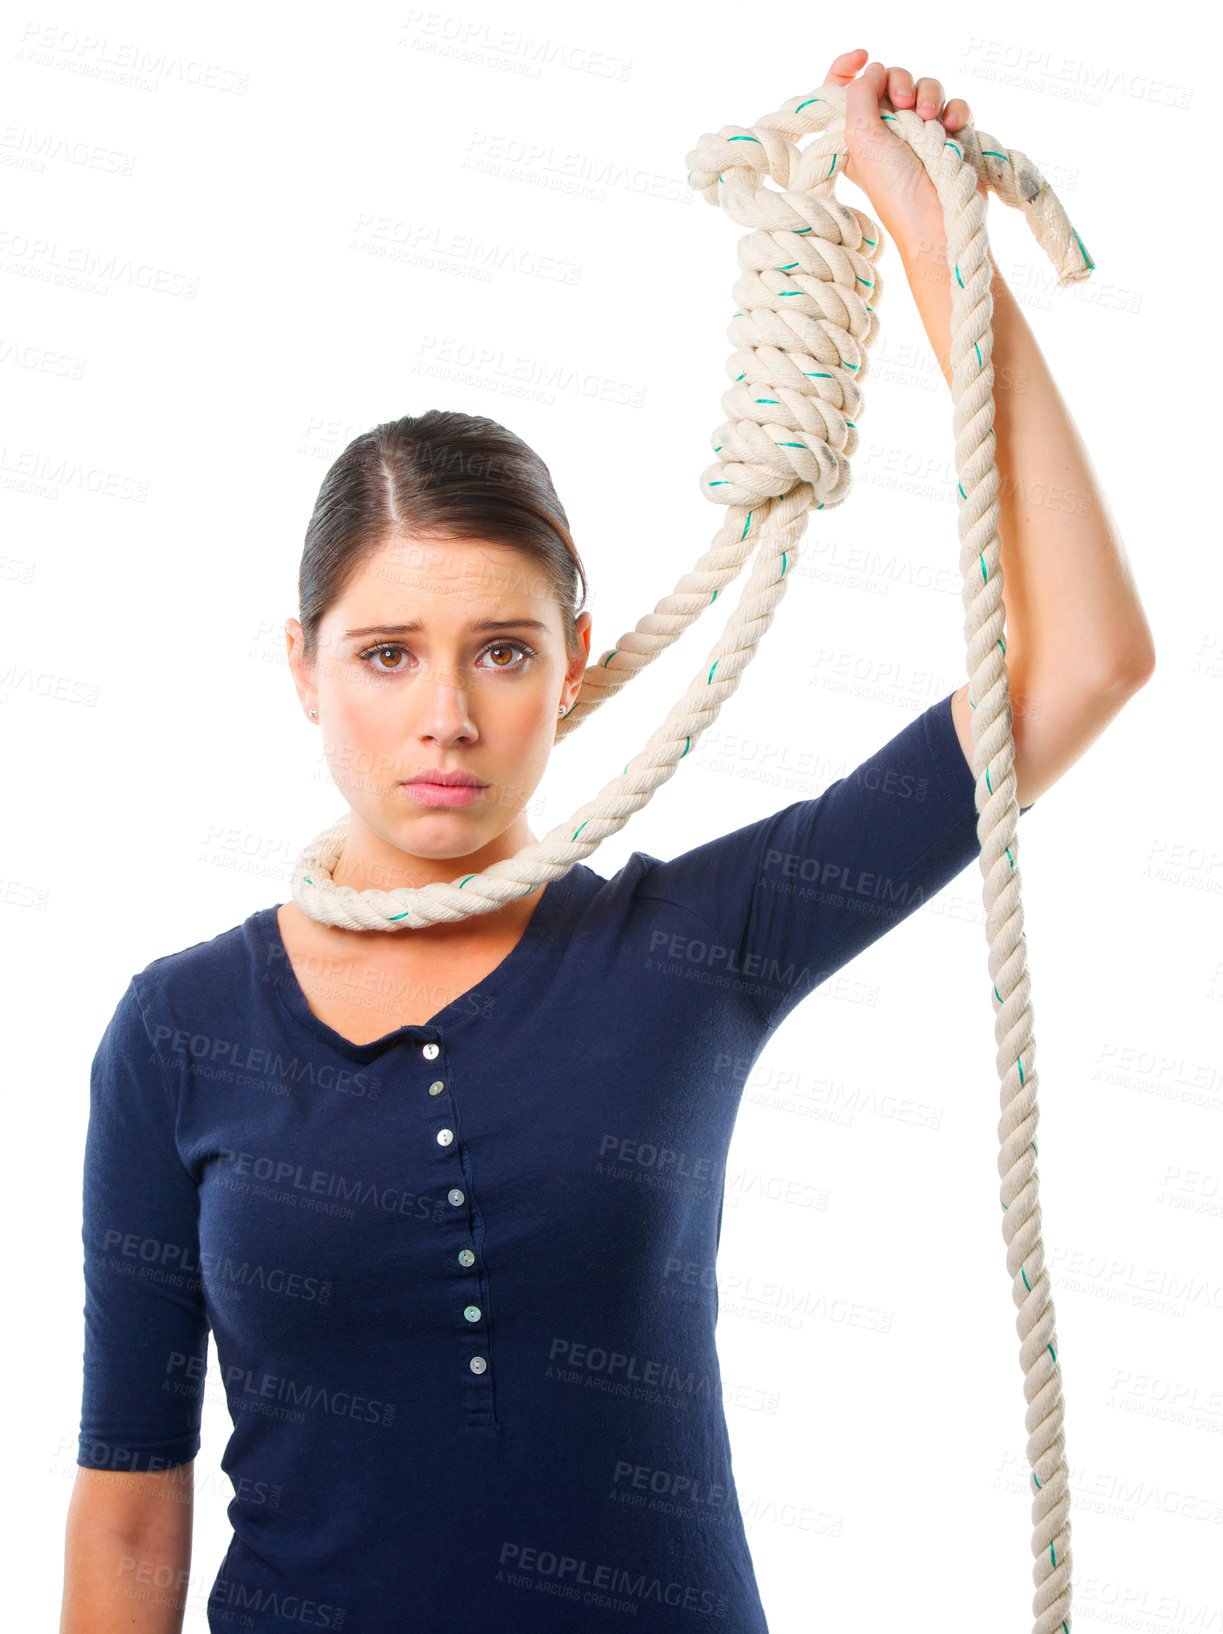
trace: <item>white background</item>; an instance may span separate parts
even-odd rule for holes
[[[283,646],[305,526],[325,470],[352,437],[378,422],[438,406],[492,415],[537,447],[550,467],[592,580],[593,654],[611,648],[705,550],[721,520],[697,487],[721,422],[738,227],[686,187],[686,156],[704,132],[753,120],[821,84],[832,57],[859,44],[969,99],[977,126],[1029,155],[1053,183],[1098,267],[1087,283],[1063,291],[1019,216],[991,199],[990,238],[1083,435],[1130,558],[1157,642],[1156,676],[1019,828],[1040,1083],[1039,1175],[1066,1396],[1077,1626],[1214,1626],[1223,1525],[1223,1085],[1217,736],[1223,669],[1216,516],[1204,514],[1217,448],[1214,198],[1201,157],[1214,151],[1212,41],[1113,10],[1104,32],[1060,4],[956,14],[889,1],[827,33],[820,8],[616,8],[347,6],[325,15],[213,4],[194,13],[96,2],[12,13],[4,26],[0,357],[6,637],[1,696],[14,794],[3,905],[9,1002],[6,1405],[11,1483],[25,1526],[6,1596],[16,1627],[55,1628],[81,1387],[80,1177],[91,1055],[131,973],[287,897],[292,859],[343,808],[290,687]],[[766,1393],[770,1411],[728,1407],[740,1496],[771,1628],[1029,1628],[1032,1587],[1022,1378],[997,1197],[998,1092],[979,872],[970,870],[803,1004],[771,1042],[746,1089],[728,1168],[719,1342],[727,1387]],[[589,865],[610,876],[636,848],[664,858],[823,789],[965,679],[950,400],[889,247],[853,494],[810,524],[794,581],[754,662],[691,758]],[[540,836],[616,774],[680,696],[726,619],[705,620],[556,754],[531,821]],[[206,1403],[188,1629],[204,1630],[206,1594],[228,1541],[224,1401],[213,1387]],[[851,1306],[889,1315],[889,1331],[833,1316]],[[776,1200],[798,1181],[809,1207]]]

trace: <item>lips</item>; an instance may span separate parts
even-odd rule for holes
[[[444,787],[469,786],[478,788],[487,786],[472,774],[457,771],[434,771],[426,772],[406,781],[414,785],[425,783],[438,785]]]

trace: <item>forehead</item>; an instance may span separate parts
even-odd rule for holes
[[[491,542],[397,538],[387,542],[355,570],[332,611],[343,618],[360,609],[374,613],[421,613],[431,604],[444,609],[461,602],[465,609],[477,605],[491,616],[513,605],[539,618],[541,605],[554,600],[553,588],[538,561],[513,547]]]

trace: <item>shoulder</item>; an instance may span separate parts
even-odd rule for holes
[[[262,927],[274,906],[253,911],[245,920],[218,933],[170,953],[156,956],[132,976],[123,1001],[137,1002],[149,1033],[168,1026],[178,1027],[217,1018],[240,1007],[241,995],[251,990],[253,973],[262,960]]]

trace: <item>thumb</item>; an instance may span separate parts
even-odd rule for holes
[[[868,63],[861,73],[845,86],[845,124],[847,137],[852,142],[854,136],[877,132],[882,123],[879,104],[886,82],[886,69],[882,63],[875,61]]]

